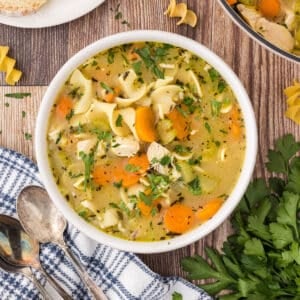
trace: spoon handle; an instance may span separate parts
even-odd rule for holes
[[[44,267],[40,266],[39,270],[47,279],[47,280],[49,283],[56,291],[62,299],[67,300],[72,300],[72,297],[68,295],[64,289],[53,279],[49,276],[43,268]]]
[[[40,283],[33,274],[32,272],[29,276],[28,274],[28,278],[33,281],[34,284],[37,288],[42,296],[44,300],[52,300],[50,296],[49,296],[47,291],[46,290],[43,285],[40,284]]]
[[[66,255],[71,261],[74,265],[81,279],[85,284],[95,300],[108,300],[108,299],[103,292],[95,283],[90,277],[89,275],[78,260],[74,255],[68,248],[65,243],[61,243],[60,245],[64,251]]]

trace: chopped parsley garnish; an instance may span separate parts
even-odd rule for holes
[[[78,214],[79,216],[85,219],[88,217],[88,212],[85,210],[81,210],[83,211],[79,211]]]
[[[121,23],[122,24],[124,24],[128,26],[129,27],[130,27],[130,23],[126,20],[123,19],[123,14],[120,10],[120,3],[118,3],[115,9],[111,8],[110,9],[114,14],[114,19],[117,20],[122,20]]]
[[[108,86],[108,85],[103,82],[100,82],[101,87],[109,93],[114,93],[113,89]]]
[[[189,113],[192,114],[197,110],[197,105],[194,104],[196,103],[194,99],[190,97],[185,97],[182,102],[187,108]]]
[[[201,190],[200,181],[198,176],[190,182],[188,184],[188,188],[190,192],[194,195],[200,195],[202,191]]]
[[[167,155],[166,155],[162,157],[159,162],[162,166],[166,166],[170,164],[171,162],[171,157]]]
[[[211,81],[213,81],[213,82],[217,79],[218,79],[220,75],[219,75],[218,71],[213,68],[210,68],[208,71]]]
[[[208,132],[211,133],[211,128],[208,122],[207,123],[206,121],[204,125]]]
[[[140,192],[139,195],[139,197],[146,205],[151,206],[152,204],[152,202],[155,198],[153,194],[147,195],[143,192]]]
[[[222,106],[222,102],[215,100],[211,100],[211,108],[212,116],[216,117],[219,116]]]
[[[66,115],[66,119],[69,121],[74,115],[74,111],[72,108],[69,113]]]
[[[113,183],[114,187],[119,188],[123,187],[122,186],[122,180],[118,182],[115,182]]]
[[[219,93],[222,93],[226,88],[227,87],[227,83],[221,78],[218,83],[218,87],[217,88]]]
[[[22,99],[26,97],[31,96],[31,93],[7,93],[9,94],[5,94],[5,97],[15,98],[18,99]]]
[[[58,144],[60,141],[62,137],[63,133],[63,131],[60,131],[58,134],[57,138],[56,139],[55,144]]]
[[[108,52],[107,60],[109,64],[115,63],[114,62],[115,54],[113,50],[111,49],[109,49]]]
[[[135,49],[135,52],[139,54],[139,55],[142,59],[146,67],[151,70],[154,75],[158,78],[164,79],[164,74],[157,65],[157,61],[156,61],[158,57],[152,56],[151,53],[150,49],[147,45],[146,47],[139,49]]]
[[[141,167],[133,164],[127,164],[125,167],[125,169],[127,172],[134,173],[140,170]]]
[[[108,131],[104,131],[97,129],[99,128],[95,128],[91,130],[91,132],[97,135],[98,140],[103,140],[107,142],[111,140],[112,138],[112,133]]]
[[[141,70],[142,64],[142,63],[143,62],[139,61],[132,64],[133,69],[138,76],[142,74]]]
[[[9,107],[11,105],[7,102],[5,102],[5,107]]]
[[[116,120],[116,127],[122,127],[122,122],[123,118],[122,115],[119,114]]]
[[[28,133],[24,133],[24,136],[26,140],[31,140],[32,138],[32,134]]]
[[[182,144],[178,144],[177,146],[176,144],[173,150],[177,153],[180,154],[183,154],[190,153],[192,149],[191,147],[180,145]]]
[[[24,111],[22,111],[22,118],[25,118],[26,116],[26,112]]]
[[[85,167],[84,178],[84,187],[85,191],[87,188],[92,188],[91,174],[94,163],[95,152],[98,146],[98,142],[92,150],[91,150],[89,154],[86,153],[82,151],[79,152],[79,155],[83,162]]]
[[[74,99],[77,99],[75,98],[79,99],[84,95],[82,94],[84,93],[80,92],[80,87],[75,87],[77,88],[73,88],[68,94],[69,95]]]

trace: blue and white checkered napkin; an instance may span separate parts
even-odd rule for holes
[[[70,225],[65,233],[65,240],[74,253],[78,256],[92,278],[103,290],[109,299],[152,300],[172,299],[172,295],[175,291],[183,295],[183,299],[191,300],[195,299],[208,300],[213,299],[202,290],[181,278],[175,277],[162,277],[150,270],[138,257],[131,253],[122,252],[100,244],[88,238]],[[37,167],[32,161],[20,154],[0,147],[0,213],[16,217],[15,200],[21,189],[29,184],[42,185],[37,176]],[[87,292],[70,263],[56,245],[46,244],[41,247],[40,259],[45,270],[54,277],[66,288],[73,299],[90,299]],[[21,275],[10,274],[0,270],[0,300],[13,299],[38,299],[38,293],[33,284],[26,278]]]

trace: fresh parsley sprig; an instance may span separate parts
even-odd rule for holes
[[[210,294],[224,300],[246,299],[250,300],[279,299],[300,299],[300,229],[299,225],[300,187],[300,156],[295,156],[300,149],[300,143],[296,142],[292,135],[286,135],[275,142],[275,148],[269,151],[268,156],[267,169],[274,175],[269,180],[257,179],[250,184],[243,198],[233,216],[232,222],[235,233],[225,242],[221,253],[210,248],[206,248],[206,254],[209,259],[210,263],[200,256],[187,257],[183,259],[181,263],[189,278],[197,280],[202,279],[212,279],[214,282],[200,285],[204,289]],[[225,295],[219,295],[222,290],[231,290]]]

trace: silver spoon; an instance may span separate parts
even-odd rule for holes
[[[50,299],[46,290],[39,282],[32,273],[30,268],[28,267],[18,267],[8,264],[7,262],[0,258],[0,268],[9,273],[20,274],[24,275],[26,277],[30,280],[32,281],[39,291],[43,298],[43,299],[47,300]]]
[[[36,240],[32,238],[26,233],[22,227],[21,223],[17,219],[4,215],[0,214],[0,257],[9,264],[13,266],[24,268],[29,267],[33,277],[32,268],[34,268],[40,271],[47,279],[47,280],[51,285],[63,299],[72,299],[60,286],[60,285],[49,276],[47,274],[40,263],[39,258],[39,244]]]
[[[37,186],[26,186],[20,193],[17,200],[17,210],[20,221],[27,233],[36,239],[41,243],[46,243],[50,242],[55,243],[60,246],[74,265],[81,279],[86,285],[90,292],[96,300],[107,300],[107,298],[103,292],[93,281],[78,260],[69,249],[63,238],[63,233],[66,229],[67,223],[64,217],[56,208],[45,189]]]

